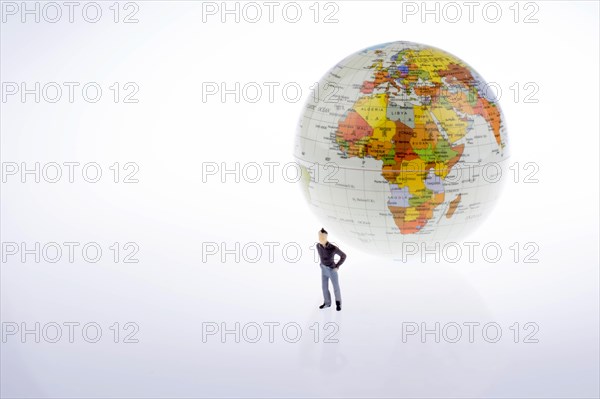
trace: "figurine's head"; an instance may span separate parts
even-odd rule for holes
[[[319,232],[319,241],[324,247],[327,242],[327,239],[328,235],[327,231],[322,228]]]

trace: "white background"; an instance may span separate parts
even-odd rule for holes
[[[299,3],[304,14],[296,24],[282,18],[282,1],[270,24],[262,2],[263,18],[255,24],[229,16],[223,24],[218,13],[203,22],[202,2],[138,2],[137,24],[113,23],[112,2],[101,3],[103,15],[98,23],[86,23],[77,7],[74,23],[68,23],[66,6],[57,24],[4,14],[1,29],[1,79],[3,83],[98,82],[105,91],[98,103],[86,103],[77,89],[74,102],[21,101],[17,94],[1,103],[1,155],[3,163],[98,162],[104,173],[99,183],[86,183],[78,173],[74,182],[20,182],[20,175],[8,176],[1,193],[1,239],[3,243],[98,242],[104,251],[99,263],[62,259],[55,264],[11,255],[1,265],[1,317],[4,330],[9,322],[34,328],[35,323],[97,322],[104,331],[99,343],[87,343],[77,329],[73,344],[64,335],[58,343],[36,342],[34,334],[7,336],[1,347],[1,395],[7,397],[598,397],[598,332],[598,2],[535,2],[537,23],[522,22],[535,7],[519,3],[518,23],[514,23],[514,2],[498,2],[503,14],[495,24],[483,19],[481,2],[471,23],[461,1],[462,18],[456,23],[402,13],[408,2],[378,1],[338,1],[337,23],[323,23],[324,8],[316,24],[309,3]],[[387,262],[344,244],[330,228],[330,238],[349,255],[340,272],[344,311],[316,309],[321,302],[319,267],[311,248],[322,225],[305,203],[298,186],[284,180],[278,167],[273,184],[264,175],[258,184],[213,176],[202,182],[202,163],[291,162],[295,128],[310,86],[339,60],[365,47],[396,40],[407,40],[433,45],[461,58],[502,89],[500,101],[507,122],[512,162],[538,164],[537,183],[508,180],[494,213],[466,241],[497,242],[504,251],[498,263],[485,262],[479,250],[473,263],[465,256],[455,264],[429,258]],[[487,343],[477,329],[473,344],[465,336],[456,344],[417,335],[402,341],[402,324],[499,323],[503,335],[497,343]],[[257,103],[215,95],[202,102],[202,82],[226,83],[279,82],[273,103],[265,92]],[[202,342],[202,326],[209,321],[220,324],[280,322],[272,344],[266,326],[258,344],[215,335]],[[202,242],[237,244],[279,242],[272,262],[265,250],[257,263],[213,256],[203,262]],[[137,242],[139,263],[113,263],[110,244]],[[113,183],[110,164],[139,164],[138,184]],[[113,103],[109,85],[136,82],[138,103]],[[111,324],[136,322],[138,343],[113,343]],[[303,336],[293,344],[281,337],[282,324],[299,323]],[[298,262],[287,261],[280,250],[285,243],[296,243],[303,249]],[[293,81],[303,89],[300,101],[285,100],[280,88]],[[323,325],[329,321],[338,325],[337,343],[323,343]],[[537,104],[522,101],[527,81],[538,85]],[[535,343],[523,343],[524,323],[539,325]],[[537,243],[536,263],[523,263],[526,242]],[[322,329],[317,344],[309,327],[317,321]],[[509,327],[517,321],[522,331],[517,344]],[[517,263],[509,247],[517,241],[522,249]],[[516,102],[510,88],[516,81],[522,90]]]

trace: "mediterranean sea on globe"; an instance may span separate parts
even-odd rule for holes
[[[309,206],[331,233],[368,254],[385,256],[401,254],[410,245],[419,247],[458,242],[489,214],[499,195],[509,155],[505,121],[493,90],[473,68],[458,58],[437,48],[412,42],[398,41],[370,47],[348,56],[327,72],[314,88],[303,109],[294,144],[294,155],[302,172],[301,184]]]

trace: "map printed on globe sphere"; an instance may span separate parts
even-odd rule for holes
[[[294,154],[302,172],[301,184],[308,204],[324,225],[357,249],[376,255],[400,255],[408,244],[428,247],[434,243],[456,242],[473,230],[489,214],[499,195],[509,154],[505,121],[493,90],[473,68],[458,58],[437,48],[412,42],[398,41],[370,47],[348,56],[327,72],[314,88],[303,110],[295,139]]]

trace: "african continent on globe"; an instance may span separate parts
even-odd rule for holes
[[[504,117],[493,92],[479,74],[461,59],[434,47],[405,41],[398,41],[370,47],[349,56],[333,67],[316,85],[303,110],[294,144],[294,155],[301,168],[303,177],[300,181],[308,203],[323,223],[347,242],[366,252],[377,255],[400,254],[408,241],[424,246],[436,242],[446,243],[463,237],[487,215],[498,197],[508,154],[508,147]]]

